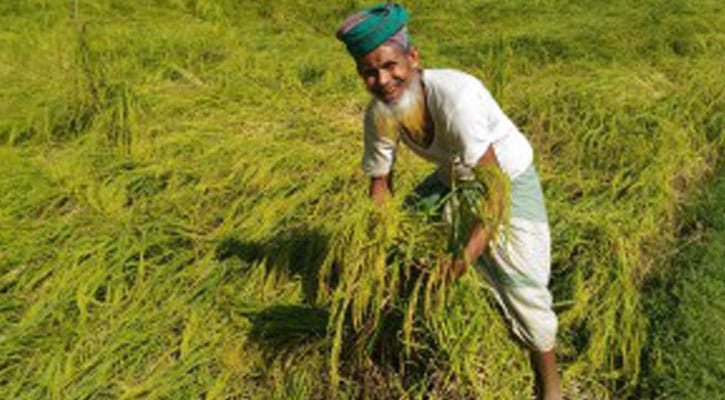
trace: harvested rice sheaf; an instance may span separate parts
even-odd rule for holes
[[[346,374],[363,374],[372,363],[399,374],[423,373],[427,365],[451,363],[439,342],[436,325],[449,318],[457,318],[450,310],[451,305],[462,300],[445,265],[459,257],[474,223],[490,229],[493,240],[499,227],[507,227],[510,183],[498,167],[480,166],[475,169],[475,179],[458,184],[434,206],[435,210],[397,209],[395,204],[377,205],[369,201],[347,214],[334,234],[327,260],[320,272],[320,285],[325,296],[320,300],[330,302],[330,334],[332,338],[331,369],[332,391],[336,390],[342,358],[347,366]],[[481,289],[473,289],[481,299],[487,299]],[[474,378],[457,376],[456,379]]]

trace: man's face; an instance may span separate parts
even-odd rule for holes
[[[358,74],[362,77],[368,90],[377,98],[387,104],[393,104],[398,101],[410,84],[412,76],[419,65],[417,49],[412,48],[407,51],[395,44],[382,44],[366,55],[357,59]]]

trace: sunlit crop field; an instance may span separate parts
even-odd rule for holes
[[[362,113],[369,98],[334,30],[347,15],[372,2],[349,1],[115,0],[2,0],[0,10],[0,399],[315,399],[340,398],[529,399],[533,382],[526,351],[512,339],[492,297],[474,269],[452,285],[440,285],[408,268],[408,260],[423,255],[441,257],[437,231],[401,209],[404,195],[433,169],[403,148],[396,165],[396,195],[386,207],[374,207],[366,197],[367,179],[361,171]],[[623,398],[674,392],[677,376],[663,370],[672,341],[650,337],[667,330],[651,321],[645,295],[648,282],[681,261],[682,206],[711,180],[725,145],[725,8],[720,1],[415,1],[403,3],[412,13],[410,30],[427,68],[457,68],[479,77],[532,143],[547,202],[553,241],[552,289],[560,322],[558,353],[565,391],[571,399]],[[653,371],[663,377],[643,390],[640,383]]]

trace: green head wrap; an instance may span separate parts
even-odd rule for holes
[[[408,20],[409,16],[407,11],[399,4],[379,4],[359,12],[348,18],[340,27],[337,32],[337,38],[344,42],[349,53],[354,57],[362,56],[372,51],[403,28]],[[407,40],[407,31],[404,32]]]

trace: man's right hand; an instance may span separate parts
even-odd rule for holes
[[[380,205],[384,204],[387,197],[391,193],[390,186],[390,175],[385,175],[378,177],[372,177],[370,183],[369,191],[369,195],[375,202]]]

